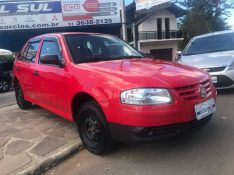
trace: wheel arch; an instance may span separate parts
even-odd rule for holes
[[[19,81],[17,77],[15,75],[13,78],[13,84],[16,85],[16,83],[19,83]]]
[[[92,101],[96,103],[99,107],[102,112],[103,112],[103,111],[100,105],[96,99],[91,95],[85,92],[80,92],[78,93],[73,97],[71,105],[72,115],[74,121],[75,121],[79,120],[77,118],[77,114],[81,108],[84,104]]]

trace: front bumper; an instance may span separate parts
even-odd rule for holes
[[[212,85],[212,89],[208,96],[204,99],[200,98],[200,97],[192,99],[184,99],[188,96],[181,96],[177,91],[172,89],[170,90],[174,100],[171,104],[158,105],[144,106],[130,105],[118,103],[110,102],[100,102],[101,106],[106,117],[108,123],[114,123],[127,126],[140,127],[157,127],[170,125],[192,121],[196,119],[195,105],[199,104],[212,98],[216,99],[216,90]],[[194,94],[198,95],[197,93]]]
[[[218,78],[216,79],[218,80],[216,84],[215,82],[214,85],[216,88],[217,89],[229,89],[234,88],[234,71],[230,71],[226,70],[229,68],[227,67],[224,71],[220,72],[210,72],[210,75]]]
[[[119,141],[129,142],[148,141],[160,139],[175,136],[183,133],[187,133],[195,131],[206,125],[210,120],[213,116],[211,115],[199,120],[193,120],[188,122],[170,125],[154,127],[135,127],[117,124],[115,123],[110,123],[109,125],[111,133],[113,139]]]

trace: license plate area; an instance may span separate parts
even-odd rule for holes
[[[214,98],[210,99],[199,104],[195,105],[195,111],[197,120],[200,120],[208,116],[216,111],[216,107],[214,99],[212,99]]]

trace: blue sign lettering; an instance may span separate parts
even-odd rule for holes
[[[45,2],[39,1],[41,2],[33,1],[13,2],[11,1],[10,3],[4,2],[5,3],[0,3],[0,14],[19,13],[37,13],[41,14],[56,13],[60,13],[62,12],[61,3],[60,1],[49,1]]]

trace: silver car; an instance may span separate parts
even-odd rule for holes
[[[211,33],[194,37],[188,44],[183,52],[179,61],[181,63],[200,68],[210,73],[212,78],[213,82],[217,89],[225,89],[234,88],[234,30],[229,30],[231,31],[226,31]]]

